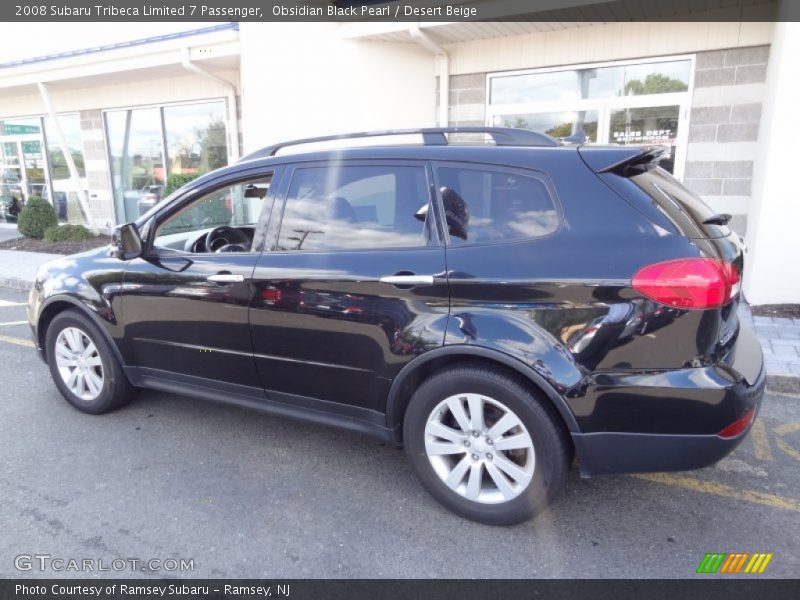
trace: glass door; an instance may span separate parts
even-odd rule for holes
[[[43,144],[41,138],[26,137],[18,141],[20,152],[23,177],[23,191],[26,200],[34,195],[49,200],[49,188],[47,180],[47,168],[43,148]]]
[[[8,204],[13,200],[20,209],[31,196],[38,196],[50,201],[48,166],[40,118],[0,122],[0,197],[4,199],[2,203]]]
[[[669,148],[670,152],[668,157],[662,160],[660,166],[673,174],[676,169],[676,164],[684,164],[675,160],[678,146],[678,135],[680,130],[681,110],[681,105],[667,105],[665,106],[655,106],[612,108],[608,110],[609,136],[608,142],[626,145],[663,145]]]
[[[24,198],[22,188],[22,168],[19,155],[19,147],[16,142],[2,141],[0,145],[0,222],[16,222],[19,212],[24,204]]]

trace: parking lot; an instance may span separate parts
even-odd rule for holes
[[[33,554],[110,562],[116,559],[191,559],[192,572],[123,571],[94,573],[101,576],[287,577],[691,577],[707,552],[768,552],[774,555],[763,577],[796,577],[800,569],[800,397],[768,395],[752,434],[735,453],[715,467],[691,473],[608,476],[582,481],[575,466],[566,490],[550,510],[532,522],[507,529],[468,522],[444,510],[417,484],[401,451],[364,436],[286,420],[163,393],[145,391],[128,407],[100,418],[79,413],[62,400],[32,348],[24,310],[25,294],[0,289],[0,529],[0,577],[84,576],[80,573],[16,569],[15,557]]]

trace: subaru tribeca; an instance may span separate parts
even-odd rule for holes
[[[363,432],[404,447],[418,479],[437,500],[460,515],[490,524],[511,524],[531,517],[555,499],[576,456],[582,476],[624,472],[688,470],[711,465],[736,448],[752,424],[763,395],[765,375],[759,344],[737,318],[743,262],[742,240],[726,227],[728,216],[715,214],[658,165],[663,147],[566,145],[540,133],[502,128],[452,128],[365,133],[297,141],[266,148],[187,184],[132,223],[118,227],[111,246],[45,264],[37,273],[28,308],[36,345],[62,395],[77,409],[97,415],[122,406],[140,386],[178,393]],[[378,146],[302,150],[302,144],[382,136]],[[422,144],[397,144],[392,134],[419,134]],[[302,152],[281,152],[289,144]]]

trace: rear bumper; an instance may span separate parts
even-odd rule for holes
[[[677,471],[697,469],[713,465],[734,450],[748,434],[752,421],[747,429],[737,436],[724,438],[714,434],[691,433],[609,432],[573,433],[572,438],[580,464],[581,475],[586,477],[603,474],[633,472]],[[714,366],[717,375],[722,371],[726,377],[709,377],[706,369],[695,369],[700,376],[681,378],[682,382],[693,381],[698,383],[690,390],[683,387],[680,391],[699,399],[706,395],[714,406],[714,410],[729,415],[725,422],[729,424],[752,408],[759,410],[764,394],[766,377],[760,345],[752,332],[742,329],[732,364],[722,364]],[[666,390],[655,388],[643,389],[637,386],[633,393],[663,397]],[[705,419],[701,414],[691,415],[691,404],[687,403],[682,406],[687,410],[681,417],[691,422],[692,418]],[[668,394],[674,397],[677,390],[669,389]],[[683,369],[683,373],[694,369]]]

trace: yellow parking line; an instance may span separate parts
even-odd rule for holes
[[[753,490],[739,489],[722,484],[700,480],[688,477],[664,473],[633,474],[633,477],[640,479],[686,489],[697,492],[721,496],[781,509],[800,512],[800,502],[791,498],[760,492]]]
[[[0,321],[0,326],[13,326],[27,324],[28,322],[29,321],[22,320],[21,321],[1,322]]]
[[[783,439],[783,435],[800,431],[800,422],[789,422],[776,427],[773,430],[776,436],[776,444],[779,449],[796,460],[800,461],[800,452]]]
[[[755,456],[758,460],[765,461],[773,461],[774,459],[771,449],[765,426],[762,420],[758,419],[754,423],[752,427],[750,436],[754,444]]]
[[[22,346],[29,347],[34,347],[33,341],[21,338],[12,337],[8,336],[0,335],[0,342],[5,342]]]

